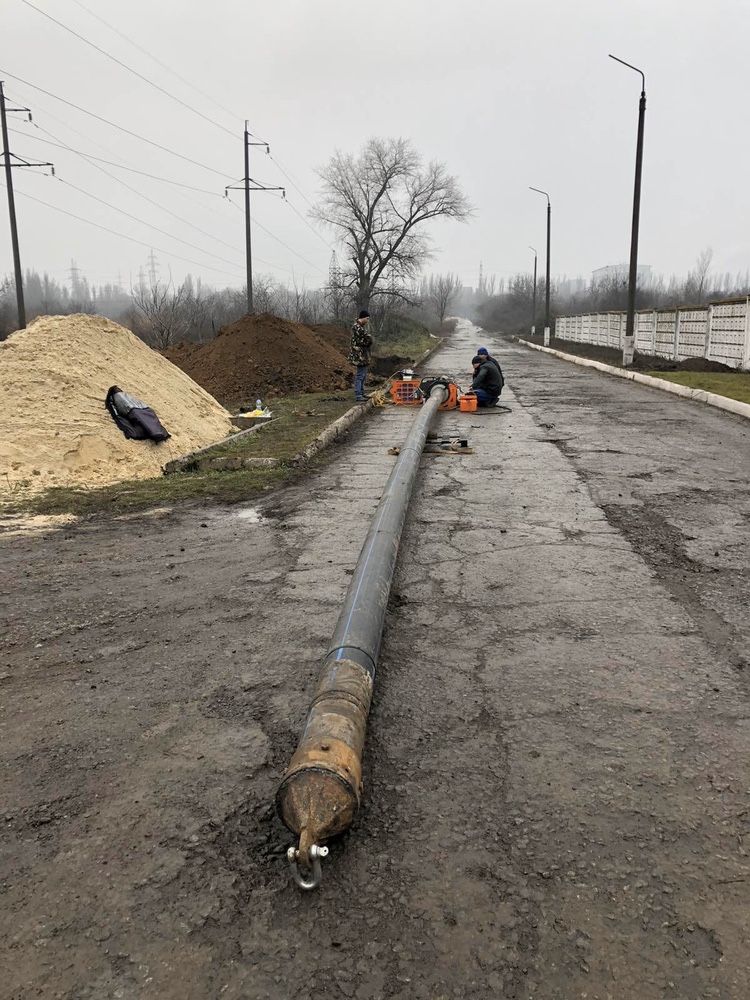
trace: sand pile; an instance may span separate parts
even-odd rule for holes
[[[0,491],[27,483],[30,490],[55,485],[99,486],[128,479],[158,476],[165,462],[222,439],[233,430],[228,414],[213,398],[179,369],[120,325],[98,316],[75,315],[40,318],[0,344]],[[115,383],[153,408],[172,437],[164,443],[126,440],[103,405],[107,391]]]
[[[182,344],[167,352],[168,357],[221,402],[231,407],[281,395],[349,388],[353,372],[342,353],[307,327],[267,314],[255,316],[247,316],[221,330],[214,340],[200,345]]]

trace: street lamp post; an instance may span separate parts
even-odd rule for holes
[[[529,249],[534,253],[533,292],[532,297],[531,326],[531,335],[535,336],[536,305],[537,287],[537,250],[529,245]]]
[[[631,365],[634,359],[635,339],[635,306],[637,282],[639,222],[644,131],[646,106],[645,75],[643,71],[619,58],[610,54],[610,58],[640,74],[642,79],[642,90],[640,94],[637,140],[632,222],[627,315],[625,336],[623,348],[623,366]]]
[[[551,204],[549,195],[546,191],[530,186],[530,190],[534,191],[543,195],[547,198],[547,238],[546,261],[545,315],[544,345],[549,347],[550,337],[550,255],[551,233]]]

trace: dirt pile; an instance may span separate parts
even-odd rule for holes
[[[348,355],[351,343],[351,331],[350,327],[343,328],[334,324],[314,324],[309,327],[315,334],[320,339],[334,348],[345,357]]]
[[[692,357],[677,361],[660,357],[643,354],[637,352],[632,366],[634,370],[643,371],[658,371],[669,372],[674,371],[719,373],[724,372],[732,372],[736,370],[729,366],[711,359],[700,357]]]
[[[0,344],[0,493],[62,485],[99,486],[123,480],[158,477],[165,462],[220,440],[233,430],[228,414],[213,398],[179,369],[121,326],[98,315],[44,316]],[[107,389],[115,383],[153,408],[172,437],[162,444],[127,440],[113,421],[104,404]]]
[[[308,327],[267,314],[247,316],[221,330],[214,340],[200,345],[182,344],[167,352],[167,357],[224,404],[231,407],[285,394],[344,389],[351,384],[351,369],[343,353]]]

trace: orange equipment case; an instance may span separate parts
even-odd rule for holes
[[[394,404],[399,405],[420,405],[423,399],[418,394],[420,379],[413,379],[394,379],[391,384],[390,389],[390,395]]]

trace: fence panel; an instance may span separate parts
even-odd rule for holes
[[[705,357],[706,349],[706,341],[708,334],[708,323],[709,309],[705,308],[679,310],[680,317],[677,350],[678,359],[683,359],[691,357]]]
[[[711,306],[639,311],[635,317],[635,347],[640,353],[681,360],[694,357],[703,357],[720,362],[733,368],[750,368],[750,297],[715,303]],[[578,342],[607,346],[618,349],[623,347],[626,319],[624,311],[557,317],[557,337]]]
[[[713,304],[710,337],[710,358],[734,368],[738,368],[748,363],[748,299]]]
[[[635,349],[641,353],[651,354],[653,350],[655,329],[656,312],[650,309],[649,311],[636,313]]]
[[[673,309],[671,310],[658,310],[656,316],[656,329],[654,345],[654,354],[659,357],[674,358],[675,328],[677,317],[677,311]]]

